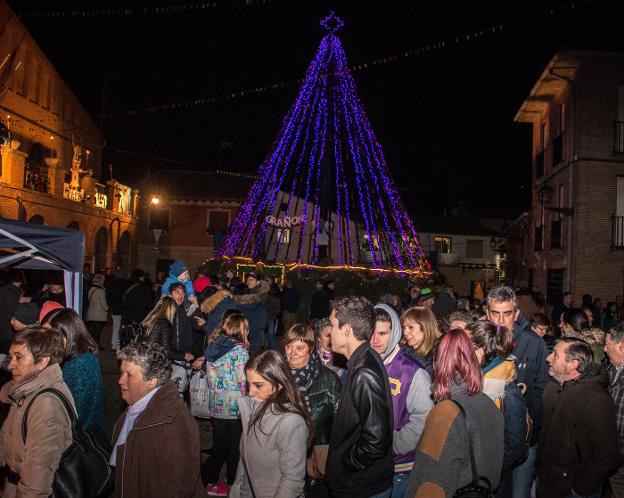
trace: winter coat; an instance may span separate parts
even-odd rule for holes
[[[394,466],[392,450],[393,438],[393,424],[392,401],[388,377],[381,359],[371,348],[366,341],[354,351],[347,363],[348,377],[342,389],[338,415],[333,425],[327,462],[326,479],[331,492],[336,496],[357,498],[374,495],[391,487],[394,473]]]
[[[521,458],[525,448],[527,427],[526,410],[526,403],[522,394],[515,381],[516,375],[515,364],[512,359],[493,358],[483,369],[483,392],[492,399],[503,414],[505,423],[503,472],[510,470],[515,463]]]
[[[115,487],[114,498],[133,498],[146,497],[189,498],[206,497],[206,492],[200,477],[200,456],[199,433],[197,424],[180,398],[176,385],[172,382],[168,382],[157,391],[144,410],[137,418],[132,429],[128,433],[126,443],[117,447],[115,471]],[[113,432],[112,443],[116,443],[127,413],[127,409],[118,419]]]
[[[512,352],[515,359],[517,377],[516,381],[518,385],[522,384],[526,385],[525,399],[530,416],[533,420],[532,445],[537,443],[541,425],[542,407],[542,398],[545,386],[548,380],[548,364],[546,360],[547,354],[545,342],[531,330],[529,324],[521,313],[514,326],[513,335],[514,346]]]
[[[152,309],[154,304],[154,299],[151,289],[143,282],[139,280],[132,283],[124,293],[122,297],[122,323],[126,324],[141,323]]]
[[[12,283],[8,283],[0,287],[0,354],[7,354],[13,335],[13,330],[11,324],[11,320],[14,309],[19,302],[21,293],[21,289]]]
[[[620,458],[620,467],[624,466],[624,376],[621,372],[618,376],[615,367],[610,363],[608,363],[605,369],[609,378],[609,387],[608,389],[614,401],[616,413],[616,425],[618,433],[618,437]]]
[[[472,478],[468,441],[464,419],[459,409],[452,400],[443,400],[435,405],[427,417],[422,436],[418,444],[413,469],[408,480],[405,497],[429,498],[433,496],[452,497],[457,489],[470,483]],[[503,457],[503,437],[504,425],[503,416],[488,396],[482,393],[469,396],[465,384],[458,385],[450,384],[451,399],[458,402],[463,408],[469,422],[478,475],[487,477],[490,481],[493,489],[497,487],[501,472]]]
[[[98,284],[94,284],[88,291],[88,307],[86,315],[86,321],[101,322],[106,322],[108,319],[108,310],[109,308],[106,297],[106,291],[104,287]]]
[[[185,293],[187,297],[195,296],[195,291],[193,286],[193,282],[189,277],[186,281],[182,281],[176,276],[171,273],[170,272],[168,276],[162,285],[161,292],[161,297],[166,296],[169,294],[170,287],[175,283],[182,283],[185,288]]]
[[[240,445],[241,461],[238,466],[236,480],[230,491],[229,498],[304,498],[304,481],[306,473],[306,447],[308,432],[304,419],[297,413],[277,413],[271,409],[267,410],[258,424],[250,428],[250,422],[263,402],[249,397],[244,397],[239,402],[243,432]],[[245,467],[249,473],[250,487]]]
[[[173,319],[172,327],[171,348],[173,352],[190,353],[193,347],[193,322],[192,317],[187,315],[187,311],[189,303],[185,300],[181,305],[177,306],[177,309]]]
[[[547,498],[563,498],[571,494],[572,488],[579,496],[592,495],[598,491],[610,473],[619,466],[618,440],[614,402],[608,391],[608,374],[592,363],[589,372],[578,378],[561,384],[551,377],[544,392],[542,427],[539,440],[538,455],[538,497]]]
[[[0,432],[0,465],[6,465],[20,476],[17,486],[5,481],[3,498],[24,497],[47,497],[51,494],[54,477],[62,454],[72,443],[71,420],[61,400],[53,394],[47,393],[38,397],[33,403],[28,416],[26,444],[22,438],[22,420],[26,409],[37,393],[47,388],[55,388],[64,394],[73,407],[74,403],[70,392],[62,377],[60,366],[54,363],[41,371],[30,374],[7,388],[11,408]]]
[[[333,292],[329,289],[323,288],[315,291],[312,296],[310,308],[310,320],[317,320],[329,317],[330,313],[330,304],[333,297]]]
[[[63,379],[72,394],[76,407],[78,417],[84,429],[88,429],[97,426],[104,434],[108,434],[105,411],[103,381],[100,366],[98,360],[91,352],[87,352],[76,357],[65,361],[62,366]]]
[[[427,355],[423,356],[419,355],[414,348],[406,344],[402,348],[407,354],[417,360],[429,375],[430,379],[433,380],[433,351],[430,351]]]
[[[258,285],[259,290],[253,294],[246,294],[234,296],[228,291],[222,290],[217,292],[202,303],[201,309],[206,315],[206,323],[204,326],[204,330],[207,334],[211,334],[220,322],[224,312],[230,309],[237,309],[245,316],[249,323],[249,333],[248,337],[250,344],[250,353],[254,353],[261,348],[264,332],[268,326],[268,320],[266,311],[263,302],[268,294],[269,286],[266,282],[261,281]]]
[[[210,395],[209,400],[209,406],[210,416],[222,419],[240,419],[240,413],[238,405],[239,401],[247,392],[246,382],[245,365],[249,358],[249,354],[242,344],[234,341],[226,336],[222,335],[208,345],[204,356]]]
[[[122,315],[122,302],[123,296],[128,286],[127,282],[120,278],[114,278],[111,282],[107,289],[106,294],[107,301],[110,308],[109,312],[113,315]]]
[[[164,317],[160,317],[156,319],[151,328],[147,333],[147,340],[150,342],[154,342],[161,345],[165,351],[170,360],[184,361],[184,352],[172,349],[173,325]]]
[[[299,293],[296,287],[289,288],[285,287],[282,292],[281,299],[282,310],[291,313],[296,313],[299,309],[300,302]]]
[[[313,381],[307,392],[310,408],[310,416],[313,422],[314,430],[314,436],[313,445],[322,445],[329,444],[333,426],[337,417],[341,391],[341,385],[337,375],[331,370],[321,364],[317,377]]]
[[[270,294],[267,297],[265,306],[268,320],[271,321],[277,319],[281,312],[281,305],[279,296]]]

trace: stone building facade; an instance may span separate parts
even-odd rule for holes
[[[0,217],[80,230],[85,233],[85,260],[95,269],[114,267],[126,272],[133,266],[135,257],[136,208],[138,193],[112,179],[101,183],[101,152],[104,145],[104,137],[96,124],[16,16],[4,2],[0,2],[0,144]]]
[[[624,54],[561,50],[553,57],[515,116],[515,121],[529,123],[533,126],[532,179],[532,203],[528,218],[521,223],[520,236],[514,240],[521,247],[515,252],[522,253],[520,267],[514,270],[515,284],[536,288],[545,293],[551,305],[558,300],[562,291],[572,291],[578,304],[583,294],[588,293],[605,301],[615,301],[617,295],[624,295]]]

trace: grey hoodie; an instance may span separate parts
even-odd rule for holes
[[[409,421],[393,433],[393,452],[396,456],[407,454],[416,448],[423,430],[426,418],[433,405],[431,394],[431,379],[424,368],[420,368],[411,380],[405,402],[405,406],[410,414]],[[394,309],[385,304],[376,304],[375,309],[383,309],[390,316],[392,325],[392,337],[386,351],[381,356],[389,376],[392,371],[390,364],[401,355],[410,356],[399,348],[399,343],[402,336],[402,332],[399,318]],[[398,464],[395,468],[395,472],[405,471]],[[395,428],[401,422],[395,420]]]

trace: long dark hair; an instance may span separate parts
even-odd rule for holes
[[[244,370],[254,370],[273,386],[275,392],[263,404],[249,423],[249,429],[256,426],[261,433],[261,419],[269,408],[278,413],[295,413],[301,415],[305,422],[308,429],[308,445],[311,441],[313,433],[312,423],[309,412],[301,397],[299,389],[292,377],[286,360],[276,351],[268,350],[257,353],[248,360]]]
[[[60,331],[66,337],[65,359],[73,359],[89,351],[94,354],[98,354],[98,345],[87,329],[84,322],[76,312],[72,309],[67,308],[58,311],[47,323],[52,327]]]

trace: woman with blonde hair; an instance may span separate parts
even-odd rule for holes
[[[183,352],[172,349],[173,322],[177,307],[176,303],[172,298],[165,296],[160,299],[141,324],[144,335],[149,342],[154,342],[160,344],[164,349],[169,360],[185,361],[187,355]]]
[[[441,335],[435,315],[430,309],[422,307],[412,307],[405,311],[401,316],[400,320],[403,331],[403,338],[401,342],[404,351],[419,361],[422,366],[428,373],[431,379],[433,379],[433,366],[432,362],[434,346]]]
[[[208,345],[204,356],[205,360],[204,367],[207,374],[209,390],[209,412],[213,422],[213,450],[211,456],[202,467],[202,479],[209,495],[226,496],[235,479],[240,455],[239,451],[241,432],[239,402],[247,392],[246,384],[245,365],[249,359],[248,346],[249,323],[241,312],[234,312],[223,319],[221,326],[214,330],[208,340]],[[218,483],[221,468],[226,462],[226,483]]]

